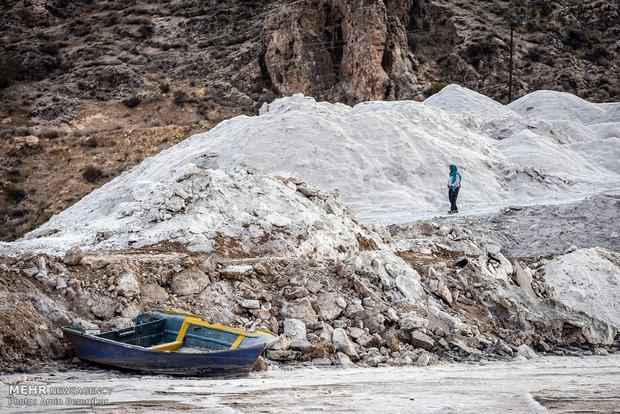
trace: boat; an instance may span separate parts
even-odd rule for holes
[[[136,326],[102,333],[90,333],[85,329],[66,326],[62,328],[66,338],[71,342],[79,359],[120,369],[144,372],[188,376],[204,376],[226,374],[248,374],[263,350],[277,339],[277,334],[266,330],[246,331],[241,329],[208,323],[198,316],[161,310],[139,315],[136,319]]]

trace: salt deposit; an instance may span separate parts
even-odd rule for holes
[[[559,119],[576,121],[586,125],[602,122],[598,121],[606,115],[607,109],[596,104],[588,102],[574,95],[567,93],[554,91],[543,90],[536,91],[524,96],[509,104],[508,108],[521,115],[549,120]]]
[[[583,123],[593,123],[618,110],[618,104],[595,105],[570,95],[548,91],[539,91],[526,96],[507,107],[470,90],[452,84],[423,103],[410,101],[361,103],[353,107],[322,102],[300,95],[279,99],[262,107],[260,116],[242,116],[223,122],[207,133],[196,135],[151,158],[97,190],[17,243],[0,243],[0,252],[14,254],[28,250],[60,252],[75,244],[90,248],[121,248],[171,240],[185,243],[196,249],[209,250],[217,232],[236,237],[242,234],[249,240],[270,232],[258,228],[254,222],[261,221],[267,226],[292,225],[298,215],[305,225],[320,226],[319,221],[337,233],[341,230],[330,220],[293,212],[310,209],[308,202],[290,198],[294,192],[263,178],[225,180],[220,170],[229,171],[232,178],[240,175],[234,170],[246,165],[258,168],[269,174],[289,175],[294,173],[328,193],[338,192],[366,224],[378,221],[388,224],[418,214],[443,212],[447,207],[446,189],[447,165],[457,163],[464,177],[459,203],[463,211],[511,203],[534,203],[554,197],[564,198],[569,194],[585,194],[620,188],[620,172],[614,164],[620,151],[620,140],[616,137],[617,125],[609,122],[586,127]],[[573,116],[562,116],[570,106]],[[554,124],[544,119],[565,119]],[[345,209],[338,200],[336,212]]]
[[[592,248],[588,249],[580,249],[552,260],[545,267],[545,279],[555,290],[560,300],[574,309],[580,311],[604,321],[620,329],[620,274],[619,270],[620,262],[620,254],[601,248]]]
[[[425,105],[441,109],[451,113],[458,114],[468,117],[479,117],[487,120],[497,118],[505,119],[517,116],[518,114],[508,107],[502,104],[476,92],[458,85],[451,84],[442,89],[440,93],[433,95],[424,101]]]
[[[95,248],[116,250],[155,244],[163,241],[180,243],[194,250],[212,251],[217,243],[224,244],[226,239],[239,240],[238,254],[316,255],[349,254],[357,249],[358,238],[375,240],[376,246],[381,244],[381,239],[361,228],[354,213],[335,196],[321,193],[318,189],[296,177],[276,179],[252,170],[240,169],[229,172],[199,169],[192,163],[181,169],[173,170],[168,178],[153,181],[150,174],[141,172],[144,166],[140,166],[98,189],[68,210],[56,216],[41,228],[30,233],[19,242],[4,244],[5,253],[18,254],[28,251],[60,254],[76,244],[87,250]]]

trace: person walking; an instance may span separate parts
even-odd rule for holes
[[[457,167],[455,164],[451,164],[449,168],[450,168],[450,173],[448,181],[448,193],[449,199],[451,206],[451,210],[448,212],[449,214],[458,213],[456,202],[461,184],[461,174],[457,172]]]

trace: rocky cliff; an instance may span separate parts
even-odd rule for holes
[[[2,5],[1,54],[5,97],[20,97],[35,100],[31,117],[70,122],[71,112],[85,99],[105,100],[125,98],[147,91],[178,89],[177,100],[188,100],[206,116],[217,109],[232,113],[252,111],[277,96],[301,92],[322,99],[354,103],[365,100],[422,99],[447,82],[459,83],[501,101],[507,101],[510,30],[509,20],[514,22],[514,97],[539,89],[564,90],[595,101],[617,100],[619,95],[618,50],[618,3],[610,1],[486,1],[456,2],[440,0],[371,1],[315,0],[283,1],[197,2],[148,1],[133,5],[120,1],[51,1],[8,1]]]

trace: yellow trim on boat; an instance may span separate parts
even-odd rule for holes
[[[183,345],[183,341],[172,341],[174,342],[170,342],[157,345],[149,347],[148,349],[152,350],[167,351],[176,351]]]
[[[241,343],[246,336],[247,335],[241,334],[239,334],[239,335],[235,342],[231,345],[230,349],[236,349]]]
[[[189,318],[191,318],[191,324],[194,325],[201,326],[218,330],[223,331],[235,332],[249,337],[253,337],[260,336],[260,333],[251,333],[239,328],[230,327],[222,325],[209,323],[203,320],[198,316],[184,313],[169,311],[161,310],[157,310],[160,312],[175,315],[186,316],[185,322]],[[272,333],[272,332],[260,329],[256,332],[261,332]]]
[[[160,310],[160,312],[176,315],[186,316],[178,333],[175,341],[152,346],[148,348],[152,350],[171,351],[176,351],[183,346],[185,336],[190,325],[200,326],[221,331],[227,331],[233,333],[237,333],[238,337],[229,349],[236,349],[242,342],[245,337],[257,337],[264,333],[268,333],[276,336],[272,332],[260,329],[255,333],[251,333],[239,328],[229,327],[216,324],[211,324],[202,320],[202,318],[194,315]]]

